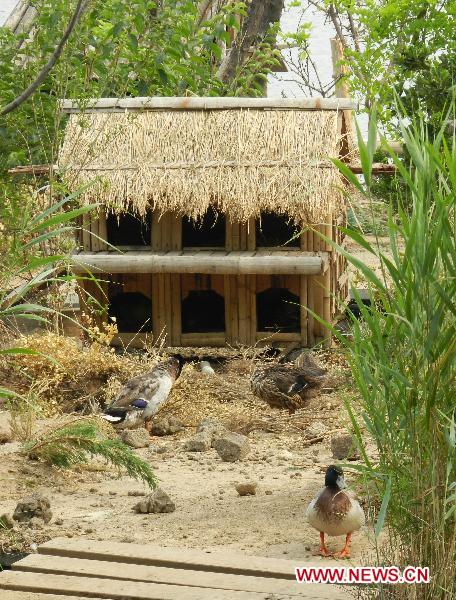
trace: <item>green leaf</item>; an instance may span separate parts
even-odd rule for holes
[[[384,525],[385,520],[389,503],[391,498],[392,482],[391,477],[388,477],[379,513],[375,530],[375,537],[378,538]]]

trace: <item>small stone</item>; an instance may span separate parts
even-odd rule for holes
[[[286,450],[285,450],[278,454],[277,458],[280,460],[292,460],[294,457],[294,455],[290,452]]]
[[[227,430],[221,423],[214,419],[207,417],[202,419],[197,429],[197,433],[206,432],[211,438],[211,446],[214,447],[215,441],[222,436],[227,433]]]
[[[92,528],[87,528],[84,530],[86,534],[92,534],[94,531],[94,529]]]
[[[272,490],[265,490],[265,495],[272,495]]]
[[[152,493],[143,500],[134,506],[134,512],[145,514],[154,513],[169,513],[175,511],[175,505],[166,492],[165,492],[160,488],[156,488],[153,493]]]
[[[184,425],[180,420],[172,416],[167,417],[159,418],[152,421],[151,432],[152,435],[155,435],[160,437],[169,435],[173,435],[184,429]]]
[[[314,421],[308,426],[305,432],[305,438],[310,439],[319,437],[324,436],[327,431],[327,426],[320,421]]]
[[[29,528],[39,530],[39,529],[43,529],[44,525],[43,521],[41,518],[37,517],[32,517],[27,523]]]
[[[359,452],[357,447],[356,440],[351,434],[337,434],[332,436],[331,441],[331,447],[332,453],[334,458],[338,460],[357,460],[359,457]]]
[[[235,485],[235,488],[239,495],[240,496],[256,495],[257,486],[257,482],[246,482],[244,483],[239,483]]]
[[[109,491],[109,495],[112,496],[116,496],[117,494],[117,492],[115,491]]]
[[[54,522],[55,525],[59,525],[60,526],[64,524],[64,522],[62,518],[57,518]]]
[[[93,487],[89,489],[89,493],[96,493],[98,492],[97,488],[96,488]]]
[[[4,444],[12,442],[13,440],[11,429],[8,423],[0,423],[0,444]]]
[[[120,433],[120,438],[123,443],[129,446],[137,449],[142,448],[149,446],[150,441],[149,432],[144,428],[139,429],[131,430],[125,430]]]
[[[202,430],[193,437],[187,440],[184,445],[184,450],[188,452],[205,452],[211,448],[212,440],[212,436],[210,432]]]
[[[229,432],[216,439],[213,445],[221,459],[225,462],[234,462],[242,459],[250,452],[250,446],[248,438],[240,433]]]
[[[146,492],[141,490],[131,490],[129,491],[128,492],[128,496],[133,497],[146,496]]]
[[[305,547],[306,552],[307,551],[311,551],[311,547],[307,545]]]
[[[52,513],[50,509],[50,501],[45,497],[39,494],[35,494],[18,503],[13,514],[13,519],[19,522],[29,521],[35,517],[42,519],[46,524],[52,519]]]
[[[9,514],[5,513],[0,516],[0,529],[2,528],[9,529],[13,529],[15,524],[14,523],[13,519]]]

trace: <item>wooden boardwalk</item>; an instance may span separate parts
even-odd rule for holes
[[[0,600],[74,600],[83,598],[117,600],[290,600],[298,598],[321,600],[347,600],[352,597],[342,587],[320,584],[297,584],[294,575],[295,561],[257,557],[225,552],[207,552],[190,549],[168,548],[145,545],[61,538],[50,541],[40,546],[37,554],[30,555],[14,564],[12,570],[0,573]]]

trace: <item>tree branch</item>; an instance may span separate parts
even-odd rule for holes
[[[250,49],[258,39],[266,34],[270,24],[279,21],[281,16],[284,4],[284,0],[252,0],[250,4],[248,14],[243,23],[240,31],[231,47],[228,51],[218,70],[217,75],[219,79],[225,83],[229,82],[235,77],[237,68],[243,64],[248,56]]]
[[[44,66],[34,81],[18,96],[0,111],[1,117],[17,108],[29,98],[43,82],[56,63],[60,56],[68,39],[79,20],[88,0],[78,0],[77,6],[59,43],[55,49],[49,60]]]

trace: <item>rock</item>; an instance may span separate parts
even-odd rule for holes
[[[158,487],[151,494],[134,506],[134,512],[145,514],[152,513],[169,513],[175,511],[175,505],[168,495],[168,494]]]
[[[277,457],[280,460],[290,460],[294,459],[294,455],[290,452],[286,450],[284,450],[278,454]]]
[[[159,418],[152,421],[151,432],[152,435],[161,436],[173,435],[185,428],[184,427],[182,421],[172,416],[167,417]]]
[[[0,444],[2,444],[9,443],[13,441],[12,433],[9,424],[5,423],[0,423]]]
[[[35,494],[26,498],[21,502],[18,503],[13,514],[13,519],[19,522],[29,521],[35,517],[42,519],[46,524],[52,519],[52,513],[50,509],[50,501],[45,497],[39,494]]]
[[[60,526],[64,524],[64,522],[62,518],[57,518],[54,522],[55,525],[59,525]]]
[[[15,524],[12,518],[9,514],[5,513],[0,516],[0,529],[2,528],[9,529],[13,529]]]
[[[307,428],[305,432],[305,438],[310,439],[320,437],[324,435],[327,431],[327,426],[320,421],[313,421]]]
[[[211,446],[213,447],[216,440],[226,434],[227,430],[221,423],[214,419],[206,417],[200,423],[197,429],[197,433],[205,432],[211,436]]]
[[[272,495],[272,490],[265,490],[265,495]]]
[[[357,447],[356,440],[351,434],[337,434],[332,436],[331,441],[331,448],[334,459],[335,458],[338,460],[357,460],[359,457],[359,452]]]
[[[184,445],[184,450],[188,452],[205,452],[211,448],[212,440],[212,436],[210,432],[206,430],[203,430],[196,434],[194,437],[187,440]]]
[[[240,496],[256,495],[257,486],[257,482],[244,482],[246,483],[241,483],[235,484],[235,488],[239,495]]]
[[[137,497],[146,496],[146,494],[144,491],[140,490],[131,490],[129,491],[128,492],[128,496],[133,497]]]
[[[150,437],[148,431],[144,428],[140,428],[142,429],[125,430],[120,433],[120,438],[123,443],[131,447],[136,448],[141,448],[148,447],[150,442]]]
[[[27,523],[29,528],[38,530],[43,529],[44,525],[43,521],[41,518],[37,517],[32,517]]]
[[[216,439],[213,445],[222,460],[226,462],[234,462],[242,459],[250,452],[250,446],[248,438],[240,433],[229,432]]]

